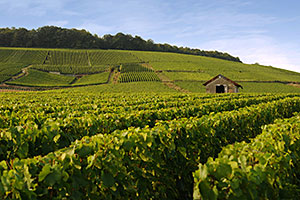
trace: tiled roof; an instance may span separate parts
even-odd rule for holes
[[[219,78],[222,78],[234,84],[235,86],[243,88],[242,86],[234,81],[231,80],[224,76],[220,74],[210,80],[203,84],[205,86],[215,80]]]

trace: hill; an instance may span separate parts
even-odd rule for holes
[[[101,37],[92,34],[85,30],[69,29],[52,26],[45,26],[34,30],[28,30],[24,28],[0,28],[0,47],[12,47],[57,48],[84,49],[108,49],[131,50],[153,51],[164,52],[172,52],[185,54],[198,55],[217,58],[239,62],[241,62],[238,57],[234,57],[226,53],[215,51],[206,51],[198,49],[193,49],[186,47],[178,47],[174,45],[166,44],[160,44],[154,43],[154,41],[150,39],[147,41],[138,36],[133,37],[132,35],[120,33],[113,35],[108,34]]]
[[[253,65],[202,56],[188,55],[175,53],[117,50],[86,50],[52,49],[14,48],[0,48],[0,76],[1,88],[37,89],[73,87],[77,90],[82,90],[82,86],[90,86],[91,88],[84,87],[83,90],[106,91],[112,92],[133,91],[177,92],[205,92],[205,88],[202,84],[218,74],[221,74],[241,84],[244,89],[240,92],[300,92],[300,88],[288,85],[292,83],[297,86],[300,82],[300,74],[295,72],[274,68],[269,66]]]

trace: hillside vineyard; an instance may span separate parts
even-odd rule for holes
[[[86,199],[90,200],[105,199],[151,199],[155,200],[228,199],[298,199],[300,192],[299,169],[300,163],[300,87],[300,74],[267,66],[251,65],[208,57],[172,53],[114,50],[34,49],[25,48],[0,48],[0,199],[8,200],[23,199]],[[204,83],[218,75],[242,86],[237,94],[205,94]]]
[[[244,87],[238,92],[246,93],[250,92],[263,93],[267,92],[278,93],[300,93],[300,74],[295,72],[274,68],[269,66],[253,65],[207,57],[181,54],[175,53],[152,52],[117,50],[80,50],[58,49],[2,48],[0,50],[0,89],[45,90],[63,88],[77,88],[89,86],[94,86],[91,90],[102,92],[142,91],[151,92],[188,92],[205,93],[205,88],[203,84],[217,75],[220,74],[240,84]],[[83,91],[88,88],[82,88]]]
[[[218,58],[237,62],[241,62],[238,57],[234,57],[226,53],[215,51],[206,51],[198,49],[193,49],[186,47],[179,47],[166,44],[158,44],[150,39],[146,41],[138,36],[133,37],[133,35],[120,33],[113,35],[108,34],[101,37],[96,36],[98,35],[93,35],[85,30],[68,29],[52,26],[45,26],[34,30],[28,30],[24,28],[14,29],[16,28],[0,28],[0,46],[5,47],[12,47],[57,48],[84,49],[110,49],[133,50],[149,51],[170,52],[205,56]]]
[[[7,199],[214,199],[297,199],[299,195],[299,179],[297,175],[299,171],[299,130],[300,94],[229,94],[215,95],[171,93],[150,94],[126,93],[114,94],[66,90],[39,92],[0,93],[0,131],[1,135],[0,146],[0,199]]]

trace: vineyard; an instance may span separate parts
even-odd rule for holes
[[[102,72],[104,73],[100,73],[84,76],[77,81],[73,84],[72,85],[74,86],[85,85],[102,84],[107,83],[109,80],[109,72]]]
[[[21,49],[15,50],[17,49],[4,48],[0,48],[0,63],[14,63],[31,64],[42,64],[46,57],[47,53],[47,51],[45,50],[37,50],[39,51],[32,49]]]
[[[1,135],[0,146],[0,199],[7,199],[214,199],[296,199],[299,195],[299,130],[300,94],[228,94],[218,95],[184,94],[98,94],[88,92],[55,91],[0,94],[0,131]]]
[[[149,81],[160,81],[159,77],[156,74],[152,69],[145,67],[139,64],[124,64],[119,67],[120,73],[121,73],[119,78],[118,82],[122,83],[126,82],[130,82]]]
[[[27,72],[30,73],[26,76],[24,76],[19,79],[8,82],[5,84],[15,85],[34,86],[42,86],[46,87],[57,86],[68,86],[74,79],[74,77],[70,76],[63,76],[55,74],[48,73],[40,71],[33,69],[31,69]]]
[[[90,60],[91,64],[94,65],[106,65],[104,64],[113,65],[118,65],[124,63],[138,63],[142,61],[136,56],[134,55],[129,51],[111,50],[89,50],[88,53]]]
[[[4,81],[8,80],[13,76],[18,74],[21,73],[22,68],[26,67],[24,66],[26,65],[18,64],[4,64],[0,63],[0,83],[4,82]]]
[[[92,74],[104,72],[109,70],[109,66],[101,65],[103,66],[91,66],[93,67],[87,66],[77,66],[65,65],[67,66],[61,65],[33,65],[32,68],[35,69],[46,72],[58,72],[61,74],[72,74],[76,75],[81,74]]]
[[[251,65],[208,57],[172,53],[114,50],[95,50],[10,48],[0,47],[0,199],[6,200],[25,199],[87,199],[91,200],[98,199],[204,200],[229,199],[299,199],[300,193],[300,73],[255,64]],[[222,74],[244,86],[240,94],[204,94],[206,89],[203,84],[218,74]]]
[[[46,61],[45,59],[45,64],[52,65],[73,65],[84,66],[88,66],[88,60],[87,53],[83,51],[49,51],[48,54]]]
[[[208,57],[171,53],[116,50],[85,50],[63,49],[43,49],[21,48],[6,48],[0,47],[0,80],[1,88],[8,88],[20,86],[24,87],[30,90],[34,87],[41,90],[68,87],[88,86],[99,91],[105,91],[109,89],[110,92],[123,92],[131,89],[135,82],[141,83],[135,85],[136,91],[140,91],[147,87],[144,83],[148,83],[149,89],[153,86],[152,92],[158,91],[156,87],[164,88],[168,86],[170,92],[192,92],[201,93],[205,92],[205,88],[202,84],[219,74],[221,74],[241,84],[244,88],[239,92],[249,93],[253,92],[262,93],[268,92],[277,93],[300,93],[300,87],[294,87],[300,84],[300,77],[299,73],[256,64],[251,65]],[[128,83],[128,85],[122,85],[125,89],[119,89],[123,83]],[[94,85],[100,85],[95,88]]]

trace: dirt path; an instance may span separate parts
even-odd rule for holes
[[[172,89],[176,90],[180,92],[186,93],[190,93],[190,91],[184,89],[173,83],[175,82],[173,81],[167,77],[167,76],[162,73],[162,71],[155,71],[153,67],[149,64],[145,63],[146,64],[142,64],[142,66],[146,67],[154,71],[162,82],[163,84]]]
[[[31,65],[28,66],[22,69],[22,71],[16,75],[12,77],[8,80],[1,84],[0,83],[0,88],[1,92],[12,91],[31,91],[44,90],[39,87],[31,87],[23,86],[13,85],[5,84],[5,82],[13,81],[21,78],[28,75],[28,69],[33,66]]]
[[[18,92],[29,91],[27,90],[21,90],[7,89],[0,89],[0,93],[3,92]]]
[[[84,87],[94,85],[99,85],[106,84],[112,82],[113,84],[117,84],[119,79],[120,73],[117,69],[110,71],[109,78],[108,76],[108,80],[106,83],[96,84],[72,86],[60,87],[49,87],[45,88],[39,87],[30,87],[26,86],[10,85],[4,83],[0,85],[0,92],[13,91],[38,91],[56,89],[65,88]],[[163,84],[172,89],[179,91],[179,92],[190,93],[190,91],[184,89],[178,86],[171,80],[160,71],[155,71],[152,66],[146,63],[142,64],[142,65],[154,71],[162,82]],[[31,65],[28,66],[22,69],[22,72],[14,76],[6,82],[16,80],[28,75],[28,69],[33,66]],[[79,76],[76,78],[78,79],[81,77]],[[78,80],[74,81],[75,82]]]
[[[291,83],[287,85],[293,86],[299,88],[300,88],[300,84]]]
[[[111,69],[109,75],[108,79],[106,83],[108,84],[109,83],[113,80],[110,79],[112,79],[114,70]]]
[[[88,51],[86,51],[88,63],[89,66],[92,66],[90,61],[90,57],[89,56]]]
[[[108,84],[113,78],[114,83],[116,83],[118,78],[118,77],[114,71],[110,71],[110,73],[108,79],[106,83],[99,83],[83,85],[79,85],[61,86],[45,87],[31,86],[11,85],[4,83],[6,82],[15,80],[23,77],[28,75],[28,69],[33,65],[31,65],[27,67],[22,69],[22,72],[14,76],[0,85],[0,92],[15,91],[40,91],[57,89],[70,88],[85,87],[90,86]],[[88,75],[92,75],[90,74],[82,74],[78,75],[75,75],[76,77],[73,82],[74,83],[79,80],[82,76]],[[98,74],[96,73],[91,73],[94,74]]]
[[[32,65],[30,65],[24,68],[22,68],[22,72],[12,77],[8,80],[5,82],[7,82],[19,79],[23,77],[28,75],[28,70],[31,66],[32,68]]]
[[[46,90],[45,88],[35,87],[22,86],[14,85],[8,85],[4,83],[0,84],[0,92],[13,91],[39,91]]]
[[[113,79],[113,83],[116,84],[118,83],[119,75],[120,77],[120,72],[114,72],[112,73]]]

